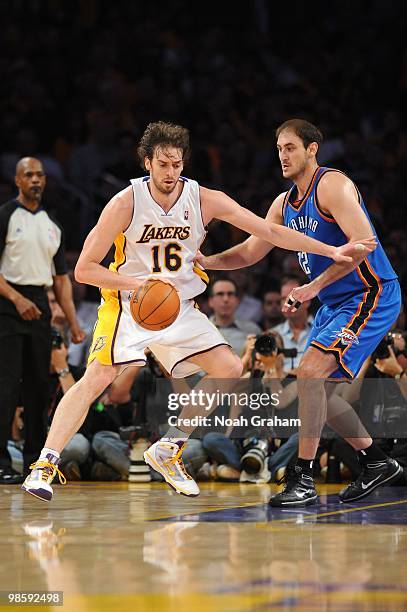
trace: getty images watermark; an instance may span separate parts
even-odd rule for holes
[[[238,407],[240,412],[245,410],[246,414],[240,414],[233,418],[223,415],[216,415],[211,416],[197,415],[190,418],[181,418],[177,415],[171,415],[168,419],[168,425],[178,427],[251,427],[283,427],[298,428],[302,425],[300,418],[283,418],[276,415],[270,416],[264,416],[264,414],[247,414],[247,410],[252,411],[278,409],[280,402],[279,393],[254,392],[250,393],[244,392],[209,392],[191,389],[188,393],[169,393],[168,398],[168,408],[172,411],[177,411],[189,406],[210,412],[219,406]]]

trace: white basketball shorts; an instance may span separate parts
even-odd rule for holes
[[[89,353],[88,364],[96,359],[103,365],[118,365],[137,364],[142,365],[146,363],[145,351],[147,347],[171,376],[181,378],[197,372],[202,369],[187,359],[221,345],[229,345],[219,331],[195,305],[193,300],[182,301],[179,315],[173,324],[164,330],[152,331],[144,329],[137,324],[131,316],[129,296],[130,292],[126,291],[102,290],[102,303],[98,310],[98,319],[95,326],[93,340]]]

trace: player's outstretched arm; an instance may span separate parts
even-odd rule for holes
[[[133,290],[141,286],[141,281],[107,269],[100,264],[108,252],[117,237],[126,230],[131,221],[133,213],[133,201],[132,188],[128,187],[113,197],[103,210],[97,223],[87,237],[75,268],[75,279],[80,282],[108,289],[123,290]]]
[[[255,264],[268,254],[275,246],[264,240],[256,236],[251,236],[243,242],[232,247],[222,252],[208,256],[204,256],[200,252],[195,259],[206,269],[229,270],[247,267]],[[283,222],[281,210],[285,193],[278,196],[271,205],[265,218],[267,223],[283,224]]]
[[[339,262],[344,261],[352,261],[352,256],[355,251],[355,245],[348,244],[338,248],[330,245],[325,244],[294,230],[265,220],[246,209],[222,192],[201,188],[201,203],[205,224],[214,218],[229,222],[231,224],[276,246],[289,250],[309,252],[325,256]]]

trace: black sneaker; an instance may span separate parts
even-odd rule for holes
[[[0,467],[0,484],[10,485],[21,484],[24,480],[24,476],[19,473],[11,467]]]
[[[297,465],[293,467],[288,467],[283,478],[279,480],[277,484],[285,483],[284,490],[270,499],[269,504],[274,507],[291,506],[301,507],[315,504],[318,498],[315,488],[313,478],[308,475],[303,473],[301,467]]]
[[[401,478],[403,474],[403,468],[393,459],[389,458],[383,461],[368,463],[363,469],[357,479],[346,487],[339,493],[340,502],[351,502],[356,501],[365,497],[378,487],[384,484],[389,484],[395,482]]]

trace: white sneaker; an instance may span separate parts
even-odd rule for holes
[[[197,496],[200,492],[198,485],[187,472],[184,466],[181,455],[185,447],[185,443],[180,446],[179,443],[159,440],[144,452],[144,459],[148,465],[161,474],[165,480],[177,493],[189,496]]]
[[[66,479],[58,467],[58,458],[51,454],[48,454],[46,458],[37,461],[29,466],[33,471],[26,478],[21,487],[23,490],[44,501],[51,501],[53,495],[53,491],[51,484],[56,474],[58,474],[60,483],[62,484],[66,484]]]

